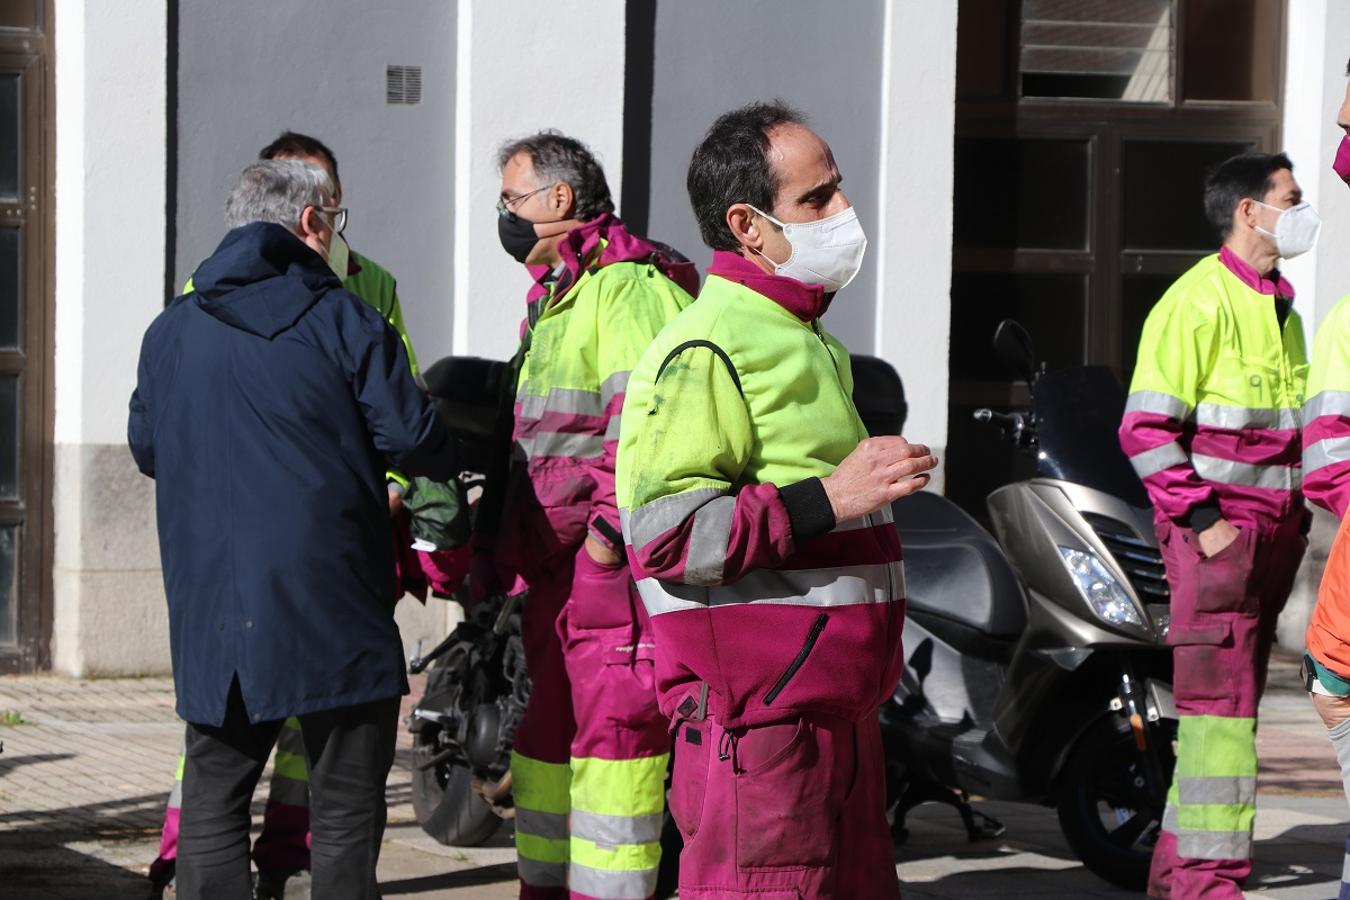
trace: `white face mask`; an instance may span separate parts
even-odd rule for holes
[[[334,233],[330,242],[327,255],[327,262],[339,279],[345,281],[348,275],[349,265],[349,246],[341,234]]]
[[[1284,259],[1292,259],[1312,249],[1316,244],[1321,229],[1321,219],[1316,211],[1309,203],[1305,202],[1283,209],[1255,200],[1258,205],[1280,212],[1273,233],[1256,225],[1257,231],[1273,239],[1277,253]]]
[[[837,292],[852,281],[860,269],[867,244],[867,239],[852,207],[824,219],[799,223],[784,223],[754,207],[749,207],[757,213],[780,228],[792,251],[788,259],[779,264],[757,250],[765,259],[774,264],[776,274],[821,287],[828,293]]]

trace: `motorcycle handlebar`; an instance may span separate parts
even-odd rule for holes
[[[994,424],[1009,430],[1018,430],[1024,426],[1024,417],[1020,414],[1009,414],[997,412],[988,408],[979,408],[974,411],[973,416],[977,422]]]

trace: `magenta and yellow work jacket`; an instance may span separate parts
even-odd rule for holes
[[[718,250],[700,298],[664,330],[634,371],[623,415],[617,477],[629,560],[656,637],[656,669],[660,707],[669,717],[713,715],[724,729],[775,721],[809,712],[852,721],[871,715],[894,688],[902,670],[901,638],[905,594],[901,547],[889,509],[837,523],[821,482],[868,435],[853,403],[849,353],[818,324],[828,301],[820,287],[765,273],[737,254]]]
[[[614,494],[614,464],[620,416],[630,370],[664,325],[691,302],[698,285],[696,268],[668,248],[630,234],[617,217],[607,213],[571,231],[559,246],[563,261],[556,268],[530,267],[537,280],[528,297],[528,316],[521,333],[529,343],[517,380],[513,452],[516,459],[495,558],[506,574],[530,578],[551,571],[560,557],[573,555],[588,534],[606,546],[622,551],[622,538]]]
[[[1308,369],[1301,319],[1292,309],[1293,289],[1277,272],[1266,278],[1226,248],[1199,261],[1173,284],[1149,314],[1141,336],[1138,359],[1119,435],[1122,447],[1146,487],[1158,519],[1200,527],[1220,516],[1239,526],[1266,528],[1304,510],[1300,487],[1302,443],[1300,429]]]

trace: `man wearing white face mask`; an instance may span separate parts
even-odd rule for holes
[[[896,898],[898,890],[884,808],[885,789],[876,709],[900,679],[904,591],[900,546],[889,512],[890,502],[921,489],[936,461],[927,448],[896,437],[869,438],[851,399],[849,354],[818,322],[831,300],[857,273],[867,245],[829,147],[794,111],[777,102],[747,106],[719,117],[693,155],[686,184],[704,240],[716,252],[700,297],[664,328],[630,377],[621,424],[615,485],[628,555],[655,637],[660,710],[671,719],[676,746],[670,809],[686,843],[680,866],[680,896]]]
[[[1255,740],[1256,718],[1276,622],[1305,549],[1309,516],[1300,491],[1301,417],[1308,368],[1301,321],[1292,308],[1294,290],[1276,267],[1280,259],[1295,257],[1314,246],[1321,222],[1303,198],[1286,155],[1245,154],[1219,164],[1205,185],[1205,211],[1224,245],[1180,277],[1153,308],[1145,324],[1119,438],[1155,507],[1155,526],[1171,591],[1169,645],[1173,648],[1175,697],[1179,718],[1176,770],[1150,874],[1149,895],[1156,898],[1241,898],[1243,882],[1250,873],[1257,764]]]

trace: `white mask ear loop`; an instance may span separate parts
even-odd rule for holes
[[[772,222],[781,232],[785,232],[785,224],[772,216],[760,210],[751,204],[745,204],[758,215],[762,218]],[[757,248],[751,248],[754,252],[758,254],[772,265],[777,273],[780,266],[784,265],[791,260],[792,256],[790,252],[789,258],[782,263],[775,262],[774,260],[761,250]],[[789,245],[791,249],[791,243],[789,240]]]

